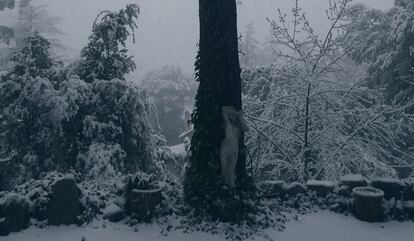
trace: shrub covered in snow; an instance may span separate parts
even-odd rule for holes
[[[160,71],[152,71],[146,74],[142,82],[142,85],[147,91],[151,105],[151,123],[155,130],[165,136],[168,145],[174,145],[182,142],[179,137],[187,128],[190,123],[186,123],[186,114],[189,115],[192,111],[196,89],[196,82],[190,77],[185,75],[179,67],[171,66],[164,66]]]
[[[148,171],[151,165],[151,159],[153,152],[150,135],[151,129],[148,118],[149,109],[145,93],[131,82],[124,80],[124,76],[135,66],[125,47],[127,38],[136,27],[135,21],[139,12],[138,6],[132,4],[117,12],[103,11],[95,21],[88,46],[83,50],[81,64],[59,70],[60,64],[51,57],[49,52],[50,44],[48,40],[37,34],[26,39],[26,46],[14,54],[15,67],[12,72],[1,77],[0,86],[0,189],[10,189],[16,185],[32,178],[40,178],[42,173],[54,170],[66,172],[75,169],[89,178],[104,178],[113,177],[120,173],[134,173],[139,170]],[[78,74],[81,78],[73,74]]]
[[[308,168],[312,178],[334,180],[348,173],[359,173],[369,177],[384,176],[388,177],[396,175],[393,165],[407,165],[412,153],[409,148],[405,148],[400,145],[401,137],[413,132],[414,118],[406,113],[400,106],[386,103],[381,91],[366,88],[361,80],[349,81],[356,78],[354,72],[344,69],[346,77],[337,78],[328,74],[319,82],[312,83],[311,105],[309,114],[310,118],[307,159],[311,160]],[[307,84],[306,79],[310,76],[302,76],[304,67],[299,65],[278,66],[269,66],[243,70],[244,116],[251,130],[247,134],[247,146],[252,157],[253,172],[257,178],[278,179],[288,182],[301,181],[304,177],[304,158],[306,106]]]
[[[110,80],[115,78],[119,79],[123,79],[124,75],[134,70],[136,66],[131,56],[127,55],[126,41],[132,33],[135,42],[135,29],[138,27],[135,21],[138,17],[139,11],[139,7],[135,4],[128,4],[126,8],[116,12],[104,11],[99,14],[95,20],[92,30],[92,34],[89,38],[89,44],[82,50],[81,55],[82,58],[77,68],[77,72],[80,77],[88,82],[92,82],[96,79]]]
[[[1,180],[3,188],[10,188],[21,181],[39,177],[40,173],[52,170],[59,170],[66,171],[74,168],[92,177],[105,176],[114,176],[117,172],[126,173],[133,173],[139,170],[147,170],[150,166],[152,151],[150,136],[150,126],[148,121],[146,99],[144,93],[132,83],[118,80],[104,81],[98,81],[88,84],[78,79],[71,79],[62,83],[61,88],[55,89],[49,79],[24,77],[22,78],[6,78],[0,82],[2,108],[1,113],[2,120],[1,127],[6,132],[2,135],[3,151],[4,173]]]

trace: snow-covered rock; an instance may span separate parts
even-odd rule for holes
[[[14,193],[10,193],[3,197],[0,201],[0,236],[7,235],[12,232],[17,232],[27,228],[29,223],[30,217],[30,204],[28,199],[24,197]]]
[[[407,201],[403,206],[404,211],[408,217],[408,218],[413,219],[414,219],[414,201]]]
[[[333,192],[334,190],[335,185],[333,182],[329,181],[309,180],[306,185],[308,190],[310,191],[314,191],[319,196],[325,196]]]
[[[352,190],[356,187],[364,187],[368,185],[368,182],[366,178],[359,174],[352,174],[350,175],[346,175],[339,178],[339,185],[337,190],[336,190],[340,195],[345,196],[349,196],[352,192]]]
[[[287,188],[287,184],[283,181],[273,181],[267,180],[265,181],[259,182],[258,185],[259,189],[262,191],[264,196],[267,197],[281,197],[286,194]]]
[[[49,225],[64,225],[77,224],[78,220],[77,216],[79,215],[80,207],[80,200],[81,192],[75,181],[74,175],[67,175],[55,183],[52,189],[52,195],[48,209],[48,221]]]
[[[106,219],[107,219],[112,222],[118,222],[124,219],[126,216],[125,210],[121,209],[118,205],[114,204],[112,204],[108,206],[103,210],[103,218]]]
[[[308,191],[307,190],[306,186],[302,184],[297,182],[292,182],[287,188],[287,193],[292,196],[296,196],[300,194],[304,194]]]
[[[396,199],[400,199],[402,198],[403,186],[402,182],[398,179],[388,178],[380,178],[372,180],[371,185],[376,188],[380,189],[384,191],[384,197],[387,199],[395,198]]]
[[[414,201],[414,179],[407,179],[403,181],[404,186],[403,195],[403,200],[408,201]]]
[[[340,177],[340,185],[344,185],[348,186],[353,189],[353,188],[358,187],[366,186],[368,183],[367,179],[360,174],[350,174],[352,175],[347,175]]]

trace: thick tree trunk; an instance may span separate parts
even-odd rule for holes
[[[184,185],[186,200],[195,207],[217,214],[217,202],[223,203],[232,199],[233,194],[240,194],[245,187],[244,183],[247,178],[245,158],[244,135],[243,131],[240,132],[238,157],[236,169],[236,188],[224,188],[220,162],[220,150],[222,141],[225,137],[222,112],[222,106],[233,107],[237,112],[242,110],[240,67],[238,52],[237,13],[235,0],[199,0],[200,35],[199,50],[196,65],[197,78],[200,83],[196,98],[196,108],[193,116],[194,130],[191,149],[190,166]],[[237,204],[231,204],[235,209]]]

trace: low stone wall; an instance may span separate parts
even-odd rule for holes
[[[89,214],[89,221],[99,215],[112,222],[119,222],[129,215],[139,221],[145,221],[149,219],[163,200],[162,189],[158,186],[153,186],[153,181],[142,175],[138,175],[132,178],[128,178],[121,190],[114,195],[122,201],[116,202],[109,202],[107,196],[103,195],[91,196],[85,192],[86,188],[80,189],[73,175],[59,175],[36,181],[32,181],[27,184],[26,191],[22,191],[17,188],[15,193],[0,192],[0,236],[4,236],[12,232],[17,232],[29,227],[31,217],[47,225],[59,225],[80,224],[84,222],[81,217]],[[361,175],[350,175],[342,177],[336,182],[312,180],[305,184],[295,182],[288,184],[282,181],[264,181],[257,184],[259,195],[270,200],[276,199],[281,200],[280,205],[290,205],[294,208],[299,208],[304,202],[308,206],[313,205],[344,213],[352,213],[358,218],[364,221],[373,222],[391,220],[414,220],[414,180],[384,179],[369,180]]]
[[[314,204],[328,208],[334,211],[351,213],[360,220],[371,222],[375,222],[384,221],[392,219],[401,221],[408,220],[414,220],[414,179],[407,179],[403,180],[397,179],[387,179],[381,178],[370,180],[360,175],[348,175],[342,177],[336,182],[316,180],[312,180],[304,184],[296,183],[287,184],[281,181],[266,181],[258,184],[259,191],[263,197],[268,198],[279,197],[283,201],[288,201],[300,197],[305,197]],[[371,195],[364,195],[360,192],[371,193]],[[295,203],[301,203],[296,200]]]

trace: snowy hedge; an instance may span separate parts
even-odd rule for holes
[[[54,170],[66,171],[70,169],[78,170],[88,176],[94,177],[114,175],[118,172],[125,173],[131,173],[149,168],[152,150],[151,145],[147,106],[145,94],[133,83],[116,79],[108,81],[95,80],[92,84],[75,78],[64,81],[56,88],[48,78],[40,78],[9,76],[2,79],[0,83],[1,126],[2,134],[1,140],[3,145],[1,163],[4,167],[0,176],[0,188],[8,189],[23,181],[33,178],[37,178],[43,172]]]

